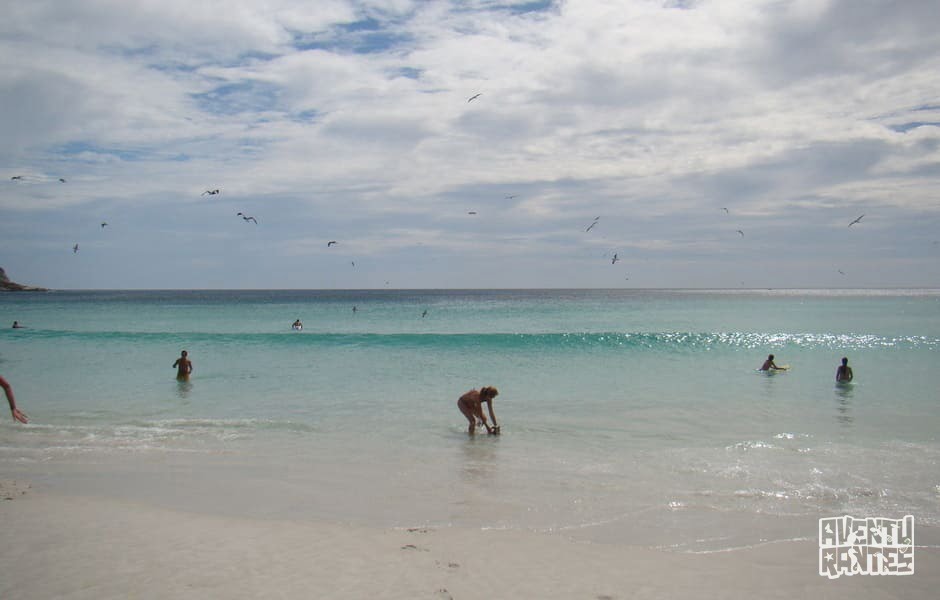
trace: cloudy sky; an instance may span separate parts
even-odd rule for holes
[[[940,283],[940,45],[936,0],[539,0],[526,2],[373,0],[33,0],[5,3],[0,35],[0,264],[15,282],[59,288],[901,287],[939,287]]]

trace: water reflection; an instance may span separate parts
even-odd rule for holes
[[[461,450],[461,471],[466,483],[475,485],[493,481],[498,471],[498,463],[497,448],[500,436],[478,435],[468,436],[464,443],[460,444]]]
[[[855,418],[851,414],[851,401],[853,394],[853,384],[849,383],[836,383],[835,387],[836,409],[836,420],[840,425],[847,426],[851,426]]]
[[[176,392],[179,398],[184,400],[188,400],[190,395],[193,388],[192,382],[187,380],[178,380]]]

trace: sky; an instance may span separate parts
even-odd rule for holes
[[[0,31],[0,262],[12,281],[58,289],[220,289],[940,287],[940,41],[936,0],[537,0],[525,2],[373,0],[35,0],[6,3]]]

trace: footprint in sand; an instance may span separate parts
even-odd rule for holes
[[[21,496],[26,494],[30,487],[30,484],[22,481],[12,480],[0,480],[0,499],[9,500],[13,500]]]

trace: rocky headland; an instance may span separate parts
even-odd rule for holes
[[[4,270],[0,267],[0,291],[49,291],[45,288],[25,285],[14,282],[9,279]]]

